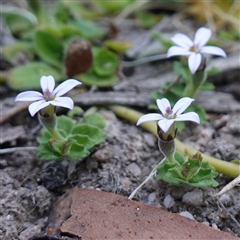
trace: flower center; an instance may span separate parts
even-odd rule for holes
[[[47,101],[53,100],[52,93],[48,90],[50,89],[46,89],[44,92],[44,99]]]
[[[194,52],[199,52],[199,50],[198,46],[194,44],[194,45],[190,47],[189,51]]]
[[[170,107],[167,107],[166,110],[166,114],[164,115],[168,118],[172,118],[171,114],[173,113],[173,112]]]

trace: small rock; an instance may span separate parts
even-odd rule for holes
[[[190,212],[186,211],[183,211],[179,213],[180,215],[186,217],[190,219],[195,220],[193,216]]]
[[[186,192],[188,192],[192,190],[193,188],[193,187],[187,184],[183,184],[181,187],[177,186],[172,186],[171,189],[171,195],[174,199],[178,199],[180,200]]]
[[[122,185],[122,189],[125,191],[129,191],[131,184],[132,183],[129,178],[125,177],[126,178],[121,178],[120,181]]]
[[[98,168],[98,163],[95,159],[91,158],[87,158],[86,163],[86,167],[90,170],[94,170]]]
[[[96,160],[98,162],[105,163],[110,160],[110,159],[112,156],[112,151],[109,146],[106,146],[106,147],[99,149],[93,154],[92,153],[92,158]]]
[[[210,226],[209,222],[205,221],[201,223],[208,226]]]
[[[0,169],[2,169],[8,166],[7,161],[5,159],[1,159],[3,160],[0,160]]]
[[[199,189],[195,188],[193,191],[185,193],[182,198],[182,202],[193,206],[200,206],[203,202],[203,193],[201,189]]]
[[[169,193],[164,199],[163,204],[167,209],[171,208],[175,203],[175,202],[171,195]]]
[[[135,163],[131,163],[131,164],[127,166],[127,169],[135,176],[139,176],[141,174],[141,170],[139,166]]]
[[[156,139],[153,135],[148,133],[144,133],[143,138],[144,136],[144,142],[150,147],[155,147],[157,145],[156,140]]]
[[[219,229],[217,225],[214,223],[212,224],[212,228],[219,230],[217,229]]]
[[[149,194],[148,197],[148,203],[150,204],[154,202],[156,198],[156,192],[153,192]]]
[[[37,225],[35,226],[30,226],[20,233],[19,238],[19,240],[23,240],[30,239],[30,237],[34,237],[33,236],[40,233],[42,229],[41,230],[41,226]]]
[[[231,195],[228,193],[226,193],[222,195],[219,197],[219,199],[224,205],[228,207],[232,205],[233,201]]]

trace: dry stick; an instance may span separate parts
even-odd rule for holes
[[[217,197],[225,193],[237,185],[240,184],[240,174],[238,177],[233,180],[224,187],[223,188],[221,191],[214,195],[213,196],[213,197]],[[240,164],[239,167],[240,169]]]
[[[22,150],[27,150],[27,151],[31,150],[29,151],[36,150],[36,147],[14,147],[12,148],[0,149],[0,155],[3,154],[11,153],[19,150],[21,151]]]
[[[239,228],[240,228],[240,224],[237,220],[226,208],[223,203],[219,200],[218,201],[220,206],[221,204],[221,206],[224,210],[236,224],[238,227]]]
[[[156,174],[158,166],[166,159],[164,158],[163,160],[156,165],[150,173],[140,185],[132,192],[128,198],[128,199],[132,199],[135,195],[144,185],[144,184],[148,182],[151,178],[152,177]]]

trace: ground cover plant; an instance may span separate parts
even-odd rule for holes
[[[239,8],[235,1],[223,4],[217,2],[205,3],[200,1],[177,3],[173,2],[155,3],[151,1],[125,1],[118,5],[108,2],[93,1],[89,3],[60,1],[45,2],[29,0],[22,4],[6,3],[2,5],[3,36],[1,40],[3,56],[1,86],[3,104],[1,126],[2,137],[1,150],[2,221],[0,236],[4,239],[78,239],[81,235],[68,221],[64,222],[69,216],[69,211],[78,205],[75,188],[88,188],[111,192],[133,199],[135,204],[142,202],[140,207],[150,211],[149,205],[188,217],[212,227],[231,233],[228,237],[240,236],[240,197],[238,189],[240,170],[239,158],[240,116],[238,81],[239,67],[236,60],[239,53],[237,25]],[[121,216],[121,204],[115,198],[113,206]],[[121,236],[118,231],[110,228],[108,236]],[[126,236],[132,238],[133,231],[124,227]],[[97,194],[86,191],[94,202]],[[135,231],[141,236],[145,234],[141,227]],[[62,210],[61,199],[67,208]],[[86,207],[86,216],[92,211]],[[103,222],[108,215],[102,214]],[[198,10],[205,9],[206,15]],[[102,200],[108,201],[103,194]],[[112,213],[114,222],[114,209]]]

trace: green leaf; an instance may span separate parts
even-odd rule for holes
[[[169,91],[175,95],[180,98],[184,97],[183,96],[184,87],[183,84],[175,84],[177,85],[173,85],[170,89]]]
[[[119,11],[128,6],[132,1],[133,0],[125,0],[123,1],[93,1],[93,3],[100,7],[107,12],[110,13],[114,12]]]
[[[96,9],[93,11],[79,1],[61,1],[62,6],[63,5],[65,13],[68,10],[73,17],[73,18],[77,20],[81,20],[82,18],[89,19],[95,19],[100,16]],[[59,14],[59,16],[61,12],[61,16],[63,13],[63,9]]]
[[[25,65],[14,68],[11,72],[7,83],[8,83],[9,87],[15,90],[27,90],[40,89],[40,78],[44,75],[52,75],[57,82],[61,80],[62,76],[60,75],[58,71],[42,62],[33,62]]]
[[[3,14],[5,21],[13,35],[20,35],[24,32],[33,27],[37,25],[38,22],[36,17],[30,12],[24,9],[11,6],[9,6],[1,5],[1,11]]]
[[[188,66],[180,61],[174,61],[173,65],[174,73],[175,71],[176,75],[180,76],[180,75],[183,77],[181,78],[183,82],[187,84],[191,78],[191,76]]]
[[[35,15],[36,16],[37,16],[39,22],[42,22],[43,20],[43,14],[42,16],[43,9],[41,5],[40,0],[28,0],[28,4],[31,9]]]
[[[211,67],[211,68],[207,70],[207,76],[213,75],[221,72],[221,68],[215,67]]]
[[[89,149],[93,147],[96,143],[95,140],[86,135],[78,134],[74,134],[76,135],[73,135],[69,138],[76,140],[77,143],[83,146],[87,149]]]
[[[194,158],[186,160],[181,154],[177,153],[175,155],[176,163],[170,163],[165,159],[160,165],[157,169],[157,178],[178,186],[183,185],[181,184],[186,183],[195,187],[205,187],[209,186],[214,187],[218,186],[218,183],[213,179],[218,175],[214,168],[207,162],[203,162],[202,159],[201,154],[197,154],[192,157]]]
[[[37,138],[38,143],[42,144],[43,143],[47,143],[52,137],[51,135],[46,128],[42,128],[40,132],[40,137]]]
[[[202,123],[206,122],[207,118],[207,115],[205,109],[199,104],[195,102],[193,102],[188,108],[185,112],[192,112],[190,111],[196,112],[199,116],[201,124]]]
[[[214,84],[213,84],[209,82],[205,82],[200,86],[199,90],[214,90],[215,88]]]
[[[16,42],[12,43],[14,44],[4,45],[2,48],[3,54],[4,56],[8,61],[13,63],[15,60],[19,55],[21,53],[25,55],[26,55],[29,60],[32,60],[34,56],[34,52],[35,54],[33,43],[29,42],[18,41]]]
[[[180,153],[179,152],[175,152],[174,156],[177,162],[181,164],[181,165],[184,164],[184,163],[186,160],[184,156]]]
[[[88,124],[84,123],[73,127],[72,132],[73,136],[75,134],[86,135],[95,141],[95,144],[98,144],[105,140],[105,135],[103,131],[99,128],[93,125]]]
[[[57,125],[58,129],[64,130],[65,131],[67,135],[71,134],[71,131],[75,124],[74,123],[72,119],[64,115],[62,115],[58,117],[57,120]]]
[[[82,123],[84,123],[96,126],[103,130],[105,127],[105,118],[101,115],[97,113],[92,114],[88,115],[83,118]]]
[[[38,158],[42,159],[43,160],[50,160],[48,161],[55,160],[61,160],[62,157],[61,154],[54,151],[53,150],[49,144],[48,141],[47,143],[43,143],[38,146],[37,148]]]
[[[35,40],[34,38],[37,53],[43,60],[52,65],[60,69],[63,67],[63,53],[64,49],[62,43],[55,36],[44,30],[37,30],[35,34]]]
[[[110,39],[112,40],[106,40],[104,43],[106,47],[114,51],[115,52],[119,53],[124,52],[129,49],[131,48],[131,43],[127,41],[118,41],[114,40]]]
[[[102,77],[106,77],[111,75],[115,73],[117,69],[119,60],[118,61],[118,56],[114,53],[106,49],[102,48],[100,49],[99,49],[95,52],[93,69],[97,75],[101,76]]]
[[[41,134],[37,139],[37,140],[41,145],[41,143],[45,143],[49,141],[49,140],[53,138],[51,134],[49,132],[45,127],[43,127],[40,132]],[[67,133],[64,130],[60,129],[59,128],[59,133],[64,137],[66,138],[67,137]]]
[[[78,106],[74,106],[74,107],[73,109],[68,111],[67,116],[72,119],[77,120],[79,120],[79,118],[83,117],[83,113],[84,113],[83,109]]]
[[[104,87],[111,86],[118,82],[118,80],[119,80],[117,76],[113,76],[103,77],[98,76],[97,74],[90,69],[87,73],[82,74],[75,76],[75,79],[77,79],[81,81],[86,85],[94,85],[100,87]]]
[[[84,146],[77,143],[74,143],[71,147],[70,151],[67,157],[68,157],[69,160],[78,160],[88,156],[90,153]]]
[[[161,20],[162,17],[159,13],[158,15],[150,13],[149,11],[139,11],[137,12],[136,13],[136,17],[141,27],[148,29],[153,27],[155,25]],[[167,48],[168,50],[168,47]]]
[[[71,22],[72,25],[76,27],[81,32],[81,36],[87,39],[95,39],[104,37],[105,33],[106,35],[106,30],[104,29],[100,26],[94,22],[90,20],[85,19],[81,19],[78,21]]]

